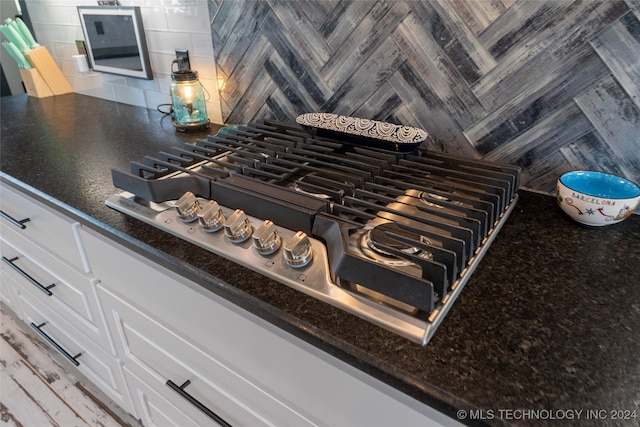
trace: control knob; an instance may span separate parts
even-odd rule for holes
[[[186,192],[179,198],[175,204],[177,215],[180,220],[184,222],[191,222],[197,219],[197,215],[200,210],[200,204],[195,195],[191,192]]]
[[[266,256],[272,254],[280,248],[281,244],[281,238],[277,231],[275,224],[269,220],[265,220],[256,230],[253,234],[253,246],[260,255]]]
[[[199,221],[200,226],[207,232],[215,232],[219,230],[223,227],[225,220],[224,214],[222,210],[216,201],[211,200],[205,205],[197,216]]]
[[[307,234],[302,231],[298,231],[284,246],[284,261],[290,266],[294,268],[301,268],[310,263],[313,257],[311,242]]]
[[[238,209],[231,214],[224,224],[224,233],[232,243],[241,243],[247,240],[251,235],[253,230],[251,224],[244,211]]]

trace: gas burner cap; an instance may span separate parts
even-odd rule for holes
[[[457,200],[453,200],[445,196],[433,193],[425,192],[427,191],[421,191],[419,197],[420,201],[425,204],[433,207],[442,208],[443,206],[432,200],[439,201],[445,201],[457,206],[464,206],[464,203]]]
[[[409,231],[399,226],[395,223],[388,222],[378,225],[372,228],[365,234],[364,239],[366,246],[365,252],[369,252],[366,249],[371,249],[375,254],[380,255],[385,258],[377,257],[379,261],[389,264],[405,263],[406,262],[380,246],[384,245],[405,253],[428,259],[432,259],[432,254],[408,243],[395,238],[392,234],[399,235],[418,242],[428,244],[432,243],[429,239],[423,236]]]

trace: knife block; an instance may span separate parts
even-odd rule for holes
[[[72,88],[51,56],[45,46],[40,46],[24,53],[24,55],[32,66],[34,68],[38,71],[44,81],[54,95],[60,95],[74,92]]]
[[[36,68],[26,69],[21,68],[19,69],[21,77],[28,95],[39,98],[53,96],[54,94],[47,83],[45,81],[40,73]]]

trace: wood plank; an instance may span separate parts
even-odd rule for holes
[[[506,11],[507,7],[499,0],[487,0],[483,1],[473,0],[451,0],[452,6],[469,27],[476,35],[480,33],[490,25],[497,18]]]
[[[560,149],[560,153],[564,156],[568,163],[576,170],[593,170],[605,172],[620,176],[625,172],[620,168],[620,164],[615,154],[597,131],[593,131],[586,134]]]
[[[129,426],[130,425],[122,420],[115,412],[108,408],[106,404],[98,400],[90,391],[85,388],[77,381],[72,387],[66,387],[60,394],[61,398],[65,401],[67,405],[71,408],[84,420],[93,427]],[[113,402],[111,405],[115,405]]]
[[[415,71],[407,64],[403,64],[397,72],[389,78],[388,82],[402,100],[405,105],[410,104],[419,124],[415,126],[425,128],[429,134],[429,147],[446,147],[445,151],[473,157],[478,157],[477,153],[464,135],[459,125],[445,111],[440,101],[417,75]]]
[[[640,0],[626,0],[627,4],[629,5],[630,9],[634,11],[637,17],[640,19]]]
[[[261,73],[254,76],[249,88],[242,94],[244,95],[240,101],[236,103],[236,106],[229,118],[231,123],[242,123],[242,116],[246,114],[250,117],[255,117],[257,112],[265,105],[266,101],[270,95],[276,88],[267,73]]]
[[[500,58],[504,56],[513,48],[525,43],[529,40],[537,38],[539,33],[549,28],[553,28],[573,10],[581,6],[574,1],[522,1],[516,3],[501,15],[496,18],[488,28],[479,35],[479,39],[496,58]]]
[[[379,55],[379,47],[409,12],[408,6],[403,2],[377,2],[368,14],[352,30],[351,36],[340,46],[320,70],[321,75],[329,87],[336,91],[348,81],[353,78],[356,72],[361,76],[367,75],[362,72],[361,67],[374,52]],[[362,81],[369,80],[370,76],[366,76]]]
[[[567,160],[556,151],[545,158],[544,162],[537,162],[531,166],[521,174],[521,187],[549,194],[555,194],[557,182],[557,178],[563,173],[574,169],[573,165],[569,164]],[[548,178],[553,176],[553,180]]]
[[[589,46],[584,45],[577,49],[564,65],[550,66],[545,72],[544,79],[538,77],[539,85],[530,85],[514,93],[510,99],[465,130],[465,134],[481,154],[488,154],[506,141],[510,140],[526,132],[537,124],[567,105],[573,102],[573,98],[579,94],[587,87],[609,74],[609,70],[600,58],[594,54]],[[536,75],[532,75],[530,79],[535,79]],[[571,66],[564,66],[570,62]]]
[[[21,358],[20,356],[13,348],[4,338],[0,338],[0,366],[4,368],[8,367],[13,363],[20,360]]]
[[[393,39],[400,48],[403,54],[424,83],[429,87],[435,97],[443,101],[443,105],[446,110],[458,123],[461,127],[466,128],[486,114],[485,110],[458,71],[456,66],[448,58],[445,53],[432,38],[431,34],[425,30],[424,25],[414,15],[407,17],[392,35]]]
[[[593,124],[595,128],[615,153],[625,177],[636,182],[640,182],[640,110],[612,76],[607,77],[575,98],[575,101],[585,115]]]
[[[88,426],[88,424],[83,420],[70,408],[49,388],[43,382],[24,362],[18,361],[0,372],[0,377],[2,385],[2,401],[8,413],[21,424],[27,426],[43,426],[47,425],[64,427],[71,426]]]
[[[467,76],[464,68],[476,68],[480,76],[490,71],[496,64],[495,59],[465,22],[456,12],[455,8],[450,0],[439,0],[428,2],[416,2],[412,3],[416,12],[423,8],[427,10],[430,5],[438,17],[435,22],[441,21],[441,25],[446,27],[446,32],[440,27],[436,33],[434,26],[432,31],[434,38],[460,70],[469,84],[473,83],[478,77],[471,75]]]
[[[229,15],[237,16],[237,20],[233,26],[227,26],[221,30],[220,35],[213,37],[214,49],[216,57],[217,67],[227,76],[231,76],[241,64],[252,57],[255,52],[256,39],[260,36],[264,17],[271,13],[270,9],[267,2],[258,0],[243,2],[228,1],[222,3],[231,8],[227,11]],[[216,14],[215,22],[219,21]],[[222,40],[217,40],[218,36]]]
[[[301,55],[296,46],[292,41],[281,29],[278,21],[273,15],[269,15],[265,19],[263,32],[265,37],[271,45],[266,52],[270,54],[276,52],[287,66],[291,69],[291,74],[295,76],[306,89],[309,97],[319,105],[323,104],[331,92],[331,90],[325,83],[323,76],[306,61],[303,55]]]
[[[509,163],[515,163],[525,168],[529,167],[540,159],[572,142],[576,137],[593,131],[593,126],[577,105],[573,104],[568,104],[535,125],[531,129],[506,143],[499,145],[485,157],[486,159]]]
[[[34,370],[39,376],[45,380],[54,391],[60,392],[74,383],[68,379],[72,377],[71,372],[60,364],[53,356],[48,346],[33,335],[21,321],[15,319],[12,313],[10,313],[4,306],[0,313],[1,336]]]
[[[334,51],[349,39],[352,35],[353,29],[357,27],[364,17],[368,15],[371,9],[374,5],[374,2],[368,1],[350,1],[346,2],[338,2],[326,19],[320,30],[326,39],[328,45],[332,47]]]
[[[576,65],[576,59],[584,53],[585,46],[590,47],[586,42],[611,22],[628,11],[628,6],[618,1],[608,1],[606,2],[587,2],[569,12],[557,24],[546,30],[538,33],[524,44],[519,44],[500,60],[497,66],[473,85],[473,91],[487,109],[491,111],[510,101],[514,95],[526,91],[531,93],[547,84],[556,74],[570,72]],[[549,72],[555,73],[550,77]]]
[[[52,355],[54,351],[34,337],[34,333],[7,308],[4,304],[0,304],[0,319],[2,342],[6,343],[18,356],[22,362],[26,365],[42,379],[42,385],[50,389],[64,400],[67,405],[76,413],[93,426],[102,426],[106,427],[140,425],[104,395],[98,396],[81,385],[74,373],[62,366]],[[102,402],[108,402],[109,407]]]
[[[636,105],[640,108],[640,22],[633,13],[629,12],[605,30],[591,40],[591,44],[615,77],[618,82]]]
[[[273,14],[278,21],[279,31],[287,35],[301,57],[314,68],[322,67],[331,56],[333,52],[326,43],[321,33],[316,30],[313,25],[308,25],[309,21],[300,9],[291,7],[288,0],[270,0],[270,4],[272,9]]]
[[[220,97],[227,103],[235,108],[237,103],[242,99],[251,86],[256,75],[262,74],[263,63],[268,59],[271,54],[271,49],[269,41],[265,36],[261,34],[254,41],[246,55],[252,59],[240,63],[234,70],[233,74],[227,76],[225,86],[220,92]]]
[[[284,102],[288,104],[294,104],[298,107],[295,110],[295,115],[284,118],[288,120],[300,114],[300,111],[309,112],[320,111],[320,105],[313,100],[316,96],[310,96],[308,92],[308,88],[293,74],[291,70],[279,55],[273,53],[264,64],[264,69],[270,76],[274,83],[282,93],[286,94],[288,99]]]
[[[306,20],[307,20],[313,25],[315,29],[319,30],[327,20],[327,18],[338,5],[340,0],[309,1],[303,0],[294,0],[296,4],[295,7],[301,11],[304,15]]]
[[[389,75],[393,74],[404,63],[404,58],[399,48],[391,39],[388,39],[366,58],[367,60],[359,66],[358,72],[368,76],[367,80],[349,78],[335,91],[330,99],[322,106],[323,110],[340,114],[351,115],[357,110],[363,111],[367,109],[365,101],[370,95],[376,91],[381,84],[387,80]],[[373,116],[376,113],[369,110],[367,117]]]

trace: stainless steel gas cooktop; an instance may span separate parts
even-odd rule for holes
[[[365,140],[341,139],[338,131],[325,138],[295,124],[265,120],[222,131],[214,136],[131,163],[131,172],[113,171],[113,184],[124,191],[108,198],[107,205],[309,295],[340,308],[423,345],[429,341],[516,204],[520,170],[513,166],[464,158],[418,148],[406,153],[364,146]]]

